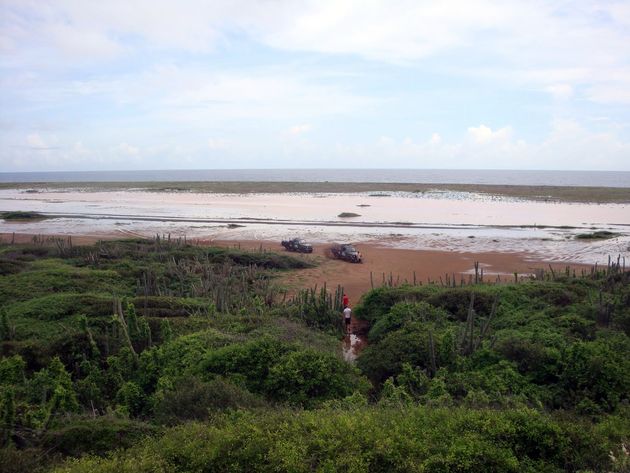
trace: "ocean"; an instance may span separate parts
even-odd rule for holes
[[[393,169],[222,169],[218,170],[171,170],[44,172],[0,172],[1,183],[56,182],[179,182],[195,181],[296,182],[369,182],[394,183],[515,185],[542,186],[567,186],[630,187],[630,172],[614,171],[548,171],[526,170],[485,170]]]

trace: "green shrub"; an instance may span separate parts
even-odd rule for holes
[[[172,389],[159,393],[158,400],[155,406],[155,418],[157,422],[164,424],[176,424],[188,420],[206,420],[212,411],[230,409],[262,407],[267,404],[258,397],[246,390],[222,378],[216,378],[208,382],[202,382],[194,377],[187,377],[176,380]]]
[[[578,426],[568,420],[557,421],[528,408],[512,411],[449,409],[364,407],[360,410],[335,408],[310,411],[279,411],[248,413],[240,412],[215,418],[211,425],[196,423],[188,424],[169,430],[161,439],[146,441],[127,452],[120,452],[108,460],[89,458],[70,462],[55,471],[72,473],[85,472],[177,471],[182,472],[202,471],[207,472],[236,471],[260,472],[293,471],[449,472],[476,473],[483,471],[521,473],[591,470],[606,471],[612,465],[606,447],[607,439],[586,425],[581,436],[575,437]]]
[[[263,394],[272,400],[286,402],[293,404],[307,405],[330,399],[346,397],[362,385],[351,367],[333,355],[302,348],[296,345],[265,338],[258,341],[232,345],[210,352],[206,357],[202,365],[203,372],[207,375],[220,375],[244,384],[252,392]]]
[[[461,288],[448,288],[436,292],[426,299],[429,304],[442,309],[451,314],[456,320],[465,321],[468,315],[472,294],[474,293],[475,297],[473,306],[476,314],[485,316],[489,315],[496,298],[496,296],[491,289],[493,288],[483,287],[479,288],[473,287],[465,287]]]
[[[125,295],[130,292],[130,284],[122,279],[116,271],[78,268],[57,260],[50,259],[32,263],[30,268],[15,274],[11,274],[0,278],[0,304],[4,304],[28,300],[38,297],[64,292],[79,294],[86,293],[104,293]]]
[[[547,347],[539,341],[520,336],[513,335],[506,338],[502,338],[496,345],[496,351],[504,358],[515,363],[520,373],[529,375],[531,380],[539,384],[549,384],[557,381],[558,373],[559,375],[560,355],[559,350],[553,348]]]
[[[171,341],[163,345],[159,349],[160,365],[160,372],[164,375],[170,376],[174,378],[199,372],[202,363],[208,353],[215,349],[220,348],[233,342],[233,337],[222,333],[214,329],[208,329],[203,331],[199,331],[195,333],[178,337]]]
[[[246,387],[253,392],[264,393],[265,381],[269,376],[269,371],[285,353],[298,349],[293,345],[266,338],[259,340],[241,344],[233,344],[210,352],[202,362],[201,367],[204,373],[213,374],[229,377],[236,375],[244,381]]]
[[[59,461],[59,457],[43,449],[31,447],[19,448],[11,444],[8,448],[0,448],[0,463],[3,473],[38,473],[50,470],[50,466],[55,464],[55,461]]]
[[[21,271],[25,269],[26,265],[23,261],[21,261],[5,257],[0,257],[0,276],[19,273]]]
[[[116,394],[116,401],[121,411],[126,414],[133,416],[139,415],[145,407],[146,397],[142,389],[135,383],[131,381],[126,381]]]
[[[564,407],[578,407],[586,414],[595,414],[602,411],[609,412],[613,411],[622,400],[628,400],[630,395],[630,359],[626,356],[630,351],[630,342],[627,337],[619,336],[604,340],[598,340],[594,342],[578,342],[568,347],[563,354],[562,365],[557,386],[557,405]]]
[[[205,311],[208,306],[207,300],[161,296],[150,296],[146,297],[136,297],[131,300],[139,314],[148,317],[182,317],[189,316],[196,311]]]
[[[58,293],[35,298],[12,305],[8,310],[10,318],[31,318],[49,321],[53,321],[79,314],[85,314],[90,317],[107,316],[111,316],[112,312],[112,297],[104,294],[82,293]]]
[[[302,258],[298,258],[293,256],[271,252],[260,252],[221,248],[209,248],[206,253],[213,263],[221,263],[228,261],[241,266],[255,266],[267,269],[299,269],[313,267],[314,264]]]
[[[362,319],[366,320],[373,323],[378,319],[386,315],[397,302],[411,302],[424,300],[438,288],[429,286],[403,286],[394,288],[384,287],[378,288],[369,292],[363,296],[360,303],[354,310],[355,315]]]
[[[383,287],[371,291],[362,298],[361,303],[356,309],[356,315],[373,323],[387,314],[397,302],[417,302],[424,301],[437,308],[444,310],[457,320],[465,320],[467,316],[472,293],[475,293],[474,308],[477,314],[486,315],[490,313],[496,297],[497,289],[487,286],[448,288],[441,288],[437,286],[408,286],[404,285],[399,287]]]
[[[364,348],[357,360],[357,365],[372,381],[378,385],[384,382],[387,378],[396,376],[401,373],[403,365],[406,363],[424,370],[428,370],[432,367],[429,331],[433,334],[433,339],[436,368],[448,366],[455,362],[456,355],[455,335],[450,327],[439,329],[432,323],[408,322],[403,328],[387,334],[378,343],[369,345]]]
[[[25,380],[25,372],[26,364],[22,357],[18,355],[11,356],[13,357],[0,358],[0,385],[8,385],[15,386],[23,384]]]
[[[67,456],[79,456],[87,454],[100,455],[102,456],[113,450],[130,448],[144,437],[157,433],[157,428],[148,424],[108,415],[89,419],[73,419],[58,428],[47,431],[42,440],[43,447]]]
[[[425,302],[410,303],[404,302],[399,302],[394,305],[386,315],[378,319],[371,328],[368,336],[371,343],[375,343],[384,338],[387,333],[400,329],[408,322],[415,321],[442,321],[447,319],[448,315],[444,310],[438,309]]]
[[[326,400],[343,398],[351,394],[359,387],[359,383],[355,381],[351,368],[332,354],[323,354],[308,349],[286,353],[270,368],[264,387],[265,392],[271,399],[287,402],[294,405],[309,406]]]

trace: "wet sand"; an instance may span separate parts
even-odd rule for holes
[[[187,223],[215,223],[219,220],[283,221],[310,224],[340,223],[345,224],[393,224],[435,226],[463,225],[472,226],[563,226],[584,227],[617,224],[630,224],[630,204],[557,203],[494,197],[480,194],[448,192],[377,194],[354,193],[340,194],[221,194],[171,192],[163,193],[132,191],[92,192],[81,191],[24,193],[16,190],[0,190],[0,209],[11,211],[26,210],[77,218],[130,218]],[[338,217],[345,212],[355,213],[355,217],[348,218]]]
[[[289,237],[303,237],[318,245],[336,242],[372,242],[378,245],[401,249],[479,253],[528,253],[533,260],[549,260],[588,264],[605,263],[609,255],[630,256],[630,204],[605,204],[532,201],[474,193],[442,192],[374,194],[366,193],[324,194],[311,193],[289,194],[221,194],[186,192],[111,191],[67,189],[61,191],[43,190],[33,193],[15,189],[0,190],[0,210],[26,210],[40,212],[52,217],[38,222],[20,222],[0,221],[0,232],[58,234],[111,234],[148,237],[158,234],[185,235],[189,238],[212,238],[218,240],[278,240]],[[594,241],[577,240],[575,235],[599,230],[614,232],[614,238]],[[353,212],[360,215],[351,218],[338,217],[344,212]]]

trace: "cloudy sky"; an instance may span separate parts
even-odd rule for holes
[[[217,168],[456,168],[630,170],[630,1],[409,0],[310,0],[0,0],[0,171]]]

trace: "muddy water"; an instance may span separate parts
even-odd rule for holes
[[[351,363],[355,361],[359,354],[361,350],[366,344],[365,337],[357,334],[347,334],[344,338],[342,349],[343,356],[344,360]]]
[[[361,351],[367,344],[367,333],[369,329],[369,324],[365,321],[357,319],[353,314],[342,344],[342,352],[344,360],[351,363],[355,361]]]

